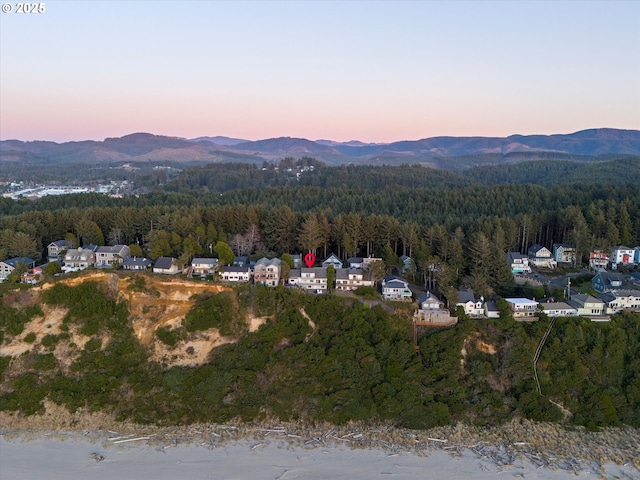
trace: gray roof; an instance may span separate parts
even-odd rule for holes
[[[19,264],[17,263],[22,263],[28,266],[35,264],[34,260],[28,257],[15,257],[4,261],[4,263],[9,265],[13,267],[14,269]]]
[[[208,258],[194,257],[191,263],[192,265],[196,264],[200,264],[215,265],[218,261],[218,259],[214,258]]]
[[[171,257],[159,257],[156,261],[154,267],[154,268],[161,269],[170,269],[175,259]]]
[[[475,295],[472,289],[460,289],[458,292],[458,303],[476,302],[477,301],[475,297]]]
[[[545,310],[568,309],[572,309],[576,308],[564,302],[550,302],[548,303],[540,303],[542,309]]]
[[[247,273],[251,270],[249,266],[226,266],[223,271],[225,272],[234,273]]]
[[[152,260],[147,258],[141,257],[126,257],[123,261],[123,266],[136,266],[149,267],[153,264]]]
[[[61,247],[67,247],[71,246],[70,242],[66,240],[58,240],[50,243],[49,246],[52,245],[54,245],[60,248]]]
[[[526,259],[529,258],[525,255],[521,254],[518,252],[508,252],[507,254],[509,262],[512,263],[514,259]]]
[[[485,303],[485,307],[487,311],[498,312],[499,310],[495,301],[491,300],[490,300]]]
[[[109,253],[118,254],[122,252],[122,250],[127,246],[125,245],[116,245],[112,246],[101,246],[95,251],[102,253]]]
[[[281,264],[281,260],[279,258],[275,257],[271,259],[269,259],[265,257],[263,257],[256,262],[255,267],[259,267],[278,266],[278,268]]]

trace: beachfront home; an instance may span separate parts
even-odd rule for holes
[[[465,314],[471,317],[481,317],[485,315],[484,297],[476,298],[473,290],[462,288],[458,292],[458,302],[455,307],[461,306],[464,310]]]
[[[153,272],[161,274],[169,274],[171,275],[180,273],[180,268],[176,262],[176,259],[171,257],[159,257],[155,262],[153,268]]]
[[[391,275],[386,275],[382,281],[382,297],[386,300],[412,300],[412,294],[407,281],[399,277]]]
[[[248,282],[251,277],[251,268],[247,265],[245,266],[235,266],[223,267],[223,270],[219,274],[222,280],[224,281],[240,283],[241,282]]]
[[[98,268],[108,268],[123,264],[122,263],[123,259],[130,255],[129,247],[126,245],[116,245],[112,246],[102,246],[98,247],[95,253],[95,266]]]
[[[527,298],[505,298],[511,310],[513,318],[518,321],[524,321],[537,320],[538,302]]]
[[[336,269],[335,275],[336,291],[351,291],[355,290],[359,287],[366,286],[373,286],[373,281],[364,279],[364,273],[362,269],[346,268],[341,269]]]
[[[430,292],[426,292],[419,295],[417,302],[419,307],[414,313],[413,321],[421,324],[428,323],[426,324],[449,325],[457,323],[457,318],[451,316],[450,312],[438,298]]]
[[[257,261],[254,267],[254,283],[274,287],[278,285],[280,279],[281,267],[281,262],[279,258],[270,259],[263,257]]]
[[[52,242],[47,246],[47,250],[48,254],[47,256],[48,262],[52,262],[56,261],[61,263],[65,252],[66,251],[73,246],[70,241],[64,240],[58,240],[53,242]]]
[[[0,262],[0,282],[4,281],[18,266],[23,265],[29,270],[35,268],[35,261],[28,257],[14,257]]]
[[[528,250],[529,263],[535,267],[540,268],[546,268],[551,269],[556,268],[557,264],[553,257],[551,253],[547,248],[542,246],[538,244],[533,244]]]
[[[67,250],[64,256],[64,266],[62,267],[65,272],[71,271],[84,270],[95,263],[95,254],[93,250],[83,247],[79,247],[76,249],[72,248]]]
[[[543,312],[550,317],[571,316],[577,316],[577,309],[571,306],[564,302],[550,302],[548,303],[541,303],[540,306]]]
[[[528,257],[524,255],[517,252],[508,252],[507,257],[512,273],[517,274],[526,274],[531,273],[531,269],[529,265],[529,261]]]

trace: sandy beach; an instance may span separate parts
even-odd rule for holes
[[[0,434],[0,478],[16,480],[39,478],[49,480],[85,478],[98,479],[129,479],[152,478],[156,480],[193,479],[301,479],[317,480],[329,478],[369,479],[374,478],[451,480],[465,478],[481,479],[508,478],[547,479],[587,478],[600,479],[640,479],[640,471],[629,463],[622,465],[581,461],[553,460],[546,465],[537,464],[524,454],[506,455],[502,457],[490,454],[501,451],[492,447],[446,449],[444,445],[410,450],[401,445],[392,445],[388,448],[363,448],[328,438],[311,441],[272,432],[264,432],[256,438],[222,439],[222,435],[187,439],[138,435],[124,435],[114,432],[12,432]],[[495,459],[505,458],[508,462],[500,462]]]

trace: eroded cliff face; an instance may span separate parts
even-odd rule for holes
[[[161,277],[139,274],[126,275],[102,272],[92,272],[75,278],[58,280],[66,285],[73,286],[85,281],[93,281],[104,285],[120,300],[126,300],[129,306],[131,326],[139,342],[150,350],[150,359],[168,367],[176,365],[195,366],[206,363],[211,350],[217,346],[235,341],[235,339],[221,336],[216,328],[188,334],[173,347],[161,342],[155,334],[159,327],[178,328],[189,311],[195,305],[195,295],[209,295],[231,290],[230,287],[203,282],[198,282],[170,277]],[[52,351],[63,370],[69,367],[90,338],[80,334],[72,324],[68,326],[69,337],[66,341],[58,342],[52,350],[42,345],[42,340],[48,335],[59,335],[68,309],[42,304],[42,292],[51,287],[51,282],[39,287],[6,295],[3,301],[6,305],[16,308],[40,304],[44,315],[36,317],[26,324],[23,332],[0,345],[0,356],[18,357],[25,352],[36,351]],[[248,316],[246,320],[250,331],[257,329],[266,319]],[[29,342],[24,340],[31,333],[35,333],[35,341]],[[102,349],[110,339],[102,337]]]

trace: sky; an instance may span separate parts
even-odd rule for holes
[[[18,2],[3,0],[0,16],[0,139],[68,141],[114,137],[140,132],[189,138],[220,135],[251,140],[285,136],[342,141],[388,142],[442,136],[496,136],[568,133],[590,128],[640,129],[640,1],[538,1],[534,2],[430,1],[257,1],[43,1],[44,13],[17,14]]]

